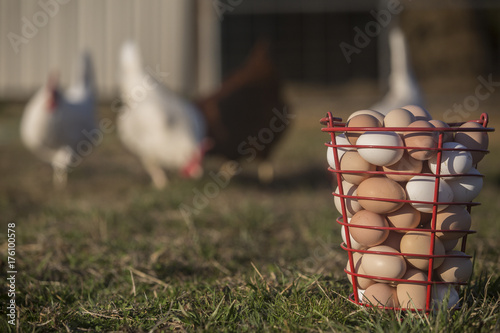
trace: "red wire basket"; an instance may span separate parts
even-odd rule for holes
[[[436,277],[434,270],[434,261],[465,256],[454,254],[440,254],[435,251],[437,234],[444,233],[459,232],[464,235],[459,238],[461,252],[465,252],[466,248],[467,236],[476,232],[472,230],[460,230],[438,229],[437,224],[438,206],[443,205],[451,206],[456,205],[466,206],[470,215],[472,207],[481,204],[477,202],[439,202],[440,180],[463,176],[482,177],[482,175],[469,173],[441,174],[441,165],[443,152],[457,149],[443,148],[445,134],[460,132],[492,132],[494,128],[488,128],[488,114],[482,113],[480,119],[472,120],[483,127],[459,128],[463,123],[449,123],[447,127],[437,127],[433,128],[423,127],[390,127],[349,127],[349,131],[369,132],[374,131],[387,131],[403,133],[408,132],[438,132],[438,143],[436,148],[429,148],[436,150],[437,159],[435,173],[427,172],[406,172],[375,170],[374,171],[342,170],[340,166],[339,149],[357,148],[412,149],[430,149],[425,147],[390,146],[337,144],[337,134],[346,133],[346,125],[341,118],[333,117],[331,112],[328,112],[325,118],[321,118],[321,123],[326,126],[321,130],[330,134],[330,141],[324,144],[332,149],[332,159],[335,166],[327,168],[333,175],[338,187],[337,191],[332,193],[340,202],[342,216],[338,217],[336,221],[343,229],[345,236],[345,241],[341,243],[341,247],[347,252],[349,261],[347,266],[344,270],[352,284],[353,292],[349,298],[355,304],[368,307],[377,307],[390,310],[417,311],[431,312],[436,305],[433,301],[433,288],[443,287],[456,289],[469,282],[445,282]],[[353,226],[349,224],[346,199],[400,202],[412,204],[426,204],[432,206],[432,213],[429,226],[413,228],[381,227],[357,225],[356,228],[364,228],[374,230],[381,230],[398,231],[402,233],[415,232],[427,232],[430,236],[430,242],[428,253],[421,253],[374,251],[365,248],[353,247],[351,233]],[[355,174],[368,174],[372,176],[395,175],[401,174],[415,176],[434,176],[434,192],[432,201],[420,201],[405,199],[390,199],[353,195],[344,192],[343,183],[343,177],[344,173]],[[420,258],[429,260],[425,280],[412,280],[401,278],[389,278],[378,275],[370,275],[358,272],[354,256],[355,252],[361,255],[371,254],[393,256],[404,256],[405,262],[409,258]],[[400,307],[398,303],[390,305],[373,304],[362,297],[363,290],[359,286],[358,278],[375,280],[392,286],[403,283],[425,287],[425,306],[414,306]],[[488,153],[487,149],[468,149],[459,149],[465,151]],[[464,258],[472,258],[469,254]]]

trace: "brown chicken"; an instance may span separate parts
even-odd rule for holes
[[[266,162],[270,153],[286,130],[292,117],[289,113],[282,97],[282,88],[281,81],[269,55],[269,42],[259,41],[253,48],[245,63],[225,79],[218,90],[209,96],[199,99],[196,103],[206,118],[208,138],[212,141],[213,147],[206,153],[223,157],[229,160],[240,160],[248,162],[259,161],[259,180],[266,182],[273,179],[273,170],[270,164]]]

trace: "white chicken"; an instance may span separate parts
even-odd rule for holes
[[[384,98],[369,108],[385,114],[396,108],[400,108],[406,105],[417,105],[423,107],[423,100],[420,88],[414,76],[411,68],[410,59],[405,37],[401,29],[397,26],[393,26],[389,32],[390,66],[389,85],[389,89]]]
[[[201,166],[204,151],[205,121],[200,112],[191,104],[163,86],[159,81],[144,69],[137,45],[129,41],[122,46],[120,58],[120,72],[122,76],[120,80],[121,97],[123,101],[123,105],[117,121],[118,134],[124,145],[139,158],[157,188],[163,188],[169,183],[164,170],[180,171],[183,176],[195,178],[201,176],[203,170]]]
[[[61,90],[58,85],[58,76],[54,74],[50,75],[47,81],[29,101],[26,106],[21,120],[20,129],[21,140],[28,149],[42,160],[52,165],[54,186],[61,188],[66,185],[68,171],[79,164],[84,156],[88,155],[93,148],[89,137],[96,128],[95,114],[96,104],[96,96],[94,87],[92,63],[89,53],[83,52],[76,68],[70,87],[65,91]]]

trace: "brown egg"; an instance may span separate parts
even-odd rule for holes
[[[443,264],[438,267],[435,271],[440,277],[444,282],[460,283],[467,282],[472,274],[473,266],[472,261],[468,258],[466,254],[460,251],[452,251],[445,253],[448,255],[459,255],[463,257],[445,257]]]
[[[432,119],[432,117],[429,112],[425,109],[419,106],[415,105],[405,105],[407,106],[403,106],[402,108],[407,110],[413,114],[416,120],[426,120],[428,121]]]
[[[430,255],[430,250],[431,238],[432,236],[430,232],[420,231],[410,231],[405,234],[401,240],[401,253],[425,255]],[[405,259],[414,267],[422,270],[427,271],[429,267],[429,257],[420,257],[408,255],[405,255]],[[445,253],[444,247],[438,237],[435,237],[433,255],[444,255]],[[438,267],[443,263],[444,259],[443,257],[434,257],[433,262],[433,267],[434,269]]]
[[[407,266],[405,260],[402,255],[391,254],[365,253],[363,256],[363,260],[361,264],[362,269],[366,274],[382,278],[397,279],[401,278],[406,271]],[[399,253],[397,250],[391,247],[383,245],[370,247],[367,251],[371,251],[375,252],[378,251],[392,253]],[[390,283],[393,281],[387,280],[382,280],[374,279],[375,281],[383,283]]]
[[[406,200],[406,192],[398,183],[385,177],[371,177],[360,183],[357,190],[358,196],[369,197],[392,200]],[[404,203],[403,202],[389,201],[383,201],[364,199],[358,199],[359,204],[365,209],[380,214],[384,214],[392,212],[402,207]]]
[[[377,111],[373,110],[365,109],[363,110],[359,110],[354,112],[348,117],[347,121],[348,121],[352,118],[358,115],[365,114],[371,115],[379,120],[380,124],[383,124],[385,116],[381,113]]]
[[[423,163],[422,161],[413,158],[405,151],[402,157],[399,161],[392,165],[387,166],[383,166],[383,171],[388,172],[399,172],[416,173],[420,173],[422,169]],[[386,174],[387,177],[395,181],[400,182],[404,182],[409,180],[415,175],[395,174]]]
[[[394,307],[398,307],[399,303],[397,297],[397,292],[395,287],[391,287],[389,284],[383,283],[375,283],[367,288],[364,292],[362,302],[374,306]]]
[[[388,246],[392,248],[393,248],[399,252],[400,250],[400,244],[403,234],[398,232],[393,231],[391,230],[386,240],[381,244],[380,245]]]
[[[465,146],[470,149],[488,149],[489,139],[487,132],[457,132],[455,135],[455,141]],[[474,165],[481,161],[485,154],[484,152],[470,151],[473,159],[473,165]],[[462,128],[475,128],[480,129],[485,128],[478,123],[474,122],[466,122],[459,127]]]
[[[387,220],[392,227],[401,228],[416,228],[420,224],[421,214],[418,210],[414,209],[410,204],[404,204],[401,208],[397,210],[386,215]],[[400,233],[405,233],[409,230],[394,230]]]
[[[357,277],[358,287],[361,289],[365,289],[372,285],[372,284],[376,283],[373,279],[362,277]],[[363,269],[362,265],[360,265],[360,266],[357,273],[363,275],[368,275]]]
[[[388,128],[393,127],[406,127],[416,120],[413,114],[407,110],[402,108],[398,108],[390,111],[384,118],[384,126]],[[404,132],[398,131],[395,133],[401,134]]]
[[[357,199],[353,198],[344,198],[345,202],[346,210],[347,217],[352,217],[354,214],[362,209],[361,205],[357,201]],[[343,181],[342,183],[343,193],[344,195],[357,196],[357,187],[359,186]],[[342,209],[341,198],[337,196],[334,196],[334,203],[336,208],[340,214],[343,214]],[[339,187],[336,187],[335,193],[339,194]]]
[[[346,126],[347,128],[352,127],[381,127],[381,124],[379,120],[373,116],[368,114],[360,114],[353,117],[347,121]],[[346,130],[345,135],[351,144],[355,145],[359,136],[366,131],[352,131]]]
[[[365,161],[357,151],[346,151],[342,157],[340,164],[341,170],[350,171],[350,170],[359,171],[376,171],[376,166]],[[344,173],[343,171],[342,176],[345,181],[353,184],[358,185],[364,180],[374,175],[365,173]]]
[[[457,205],[450,205],[445,209],[439,212],[436,216],[436,229],[441,230],[462,230],[466,231],[470,230],[471,224],[471,217],[467,210],[465,206]],[[455,232],[436,232],[436,236],[437,236],[441,239],[457,239],[462,237],[467,233]]]
[[[433,120],[435,119],[428,121],[437,128],[450,128],[450,126],[446,123],[440,120]],[[449,131],[445,131],[444,133],[443,131],[443,143],[445,142],[449,142],[453,141],[453,132]]]
[[[354,270],[355,273],[362,274],[366,274],[361,268],[362,259],[363,255],[362,254],[357,252],[353,252]],[[357,282],[358,288],[362,289],[366,289],[366,288],[375,283],[376,282],[370,279],[361,277],[357,277]],[[346,266],[346,270],[351,273],[349,258]],[[348,274],[347,275],[348,279],[351,284],[353,284],[352,275]]]
[[[410,156],[418,160],[427,160],[436,154],[436,150],[430,150],[430,148],[437,148],[438,144],[438,137],[437,132],[429,131],[430,132],[414,131],[409,131],[404,133],[404,142],[407,147],[419,147],[414,149],[407,149]],[[421,128],[434,128],[434,125],[424,120],[417,120],[409,125],[408,128],[416,127]]]
[[[354,226],[384,227],[388,227],[389,226],[385,218],[381,215],[365,210],[361,210],[352,217],[350,221],[349,233],[357,242],[363,246],[369,247],[374,246],[380,244],[385,241],[390,231],[386,229],[378,229],[358,228]]]
[[[353,239],[352,235],[349,235],[350,243],[350,248],[357,250],[361,249],[365,249],[366,247],[360,244]],[[347,242],[345,227],[343,226],[340,227],[342,240],[346,247],[349,248],[349,246]],[[350,218],[347,219],[350,220]]]
[[[405,282],[401,282],[396,287],[397,291],[397,295],[401,308],[408,308],[418,310],[424,310],[426,306],[427,290],[427,284]],[[417,269],[413,268],[408,269],[402,279],[414,281],[427,281],[427,273]]]

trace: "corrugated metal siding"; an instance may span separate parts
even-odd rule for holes
[[[46,79],[49,71],[55,69],[59,69],[62,84],[68,84],[74,60],[79,51],[85,48],[89,49],[93,57],[100,97],[109,99],[116,95],[116,90],[118,77],[117,66],[118,52],[123,41],[130,39],[138,41],[141,47],[145,64],[154,69],[169,73],[165,83],[173,90],[186,94],[192,94],[197,92],[199,75],[197,74],[198,54],[207,51],[197,46],[197,2],[202,0],[42,0],[35,1],[20,0],[0,0],[0,99],[22,99],[31,95]],[[19,44],[17,53],[8,38],[9,32],[23,37],[23,26],[27,43]],[[218,22],[213,8],[204,6],[204,14],[211,17],[209,29],[215,28]],[[217,55],[215,52],[204,65],[218,63]],[[210,77],[203,80],[214,83],[217,79],[218,73],[209,73]],[[28,25],[30,21],[38,31],[26,31]],[[44,6],[50,6],[48,11],[43,9]]]

